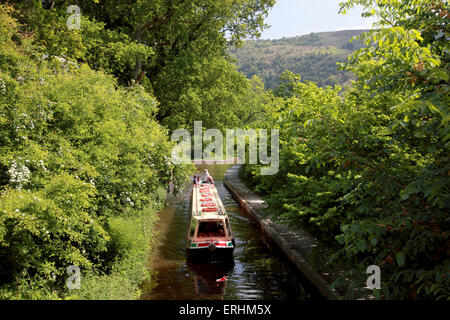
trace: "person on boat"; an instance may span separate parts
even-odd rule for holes
[[[204,178],[203,180],[208,183],[214,184],[214,179],[213,181],[212,175],[211,177],[207,169],[205,169],[204,172]]]

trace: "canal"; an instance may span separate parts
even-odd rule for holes
[[[273,248],[267,246],[255,225],[247,218],[222,182],[224,173],[231,165],[196,165],[199,173],[206,167],[215,180],[215,183],[222,201],[229,215],[232,229],[235,237],[236,247],[234,251],[234,261],[228,262],[194,263],[186,259],[185,244],[185,236],[190,197],[193,188],[189,184],[182,192],[168,198],[166,207],[159,214],[160,218],[157,229],[159,234],[155,255],[152,259],[152,270],[153,276],[151,289],[144,290],[141,299],[171,300],[221,299],[300,300],[321,299],[321,297],[298,270]]]

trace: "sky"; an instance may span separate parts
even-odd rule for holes
[[[361,17],[362,7],[350,9],[346,15],[339,14],[339,3],[345,0],[277,0],[277,2],[270,11],[268,16],[264,22],[272,26],[262,33],[261,39],[278,39],[284,37],[291,37],[312,33],[330,31],[335,31],[353,29],[367,29],[371,27],[372,21],[365,18]]]

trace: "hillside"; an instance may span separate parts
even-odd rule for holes
[[[272,89],[277,86],[279,77],[283,71],[288,70],[301,75],[303,81],[312,81],[317,82],[319,86],[342,84],[346,83],[352,76],[348,73],[337,69],[336,63],[345,61],[349,54],[361,47],[360,42],[352,42],[348,41],[355,35],[359,35],[368,30],[347,30],[345,31],[316,33],[290,38],[285,38],[273,40],[248,40],[241,48],[231,48],[229,52],[233,58],[237,59],[239,70],[245,74],[250,78],[254,75],[258,75],[264,82],[266,88]]]

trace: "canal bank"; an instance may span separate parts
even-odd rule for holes
[[[261,197],[248,188],[239,178],[239,164],[228,169],[224,176],[224,184],[229,190],[232,195],[240,204],[243,210],[258,226],[260,230],[269,242],[276,245],[280,250],[320,292],[327,299],[334,300],[339,299],[340,295],[335,289],[331,289],[331,283],[336,279],[338,271],[327,262],[330,253],[322,246],[318,240],[305,230],[299,229],[294,230],[283,224],[276,223],[271,220],[271,215]]]

